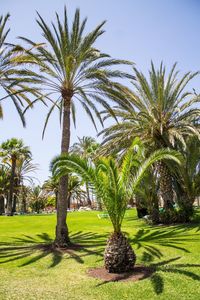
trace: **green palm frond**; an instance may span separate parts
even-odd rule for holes
[[[14,63],[18,66],[26,66],[28,77],[31,73],[34,79],[34,83],[37,87],[37,79],[39,84],[44,89],[39,92],[43,94],[42,100],[49,102],[50,97],[52,101],[57,103],[56,107],[60,110],[63,110],[63,105],[64,101],[63,97],[53,98],[57,92],[61,96],[68,91],[72,97],[70,105],[73,119],[75,122],[76,105],[79,103],[83,108],[96,128],[97,119],[103,126],[103,121],[99,112],[99,104],[114,116],[114,114],[110,106],[110,101],[123,102],[127,102],[120,98],[121,91],[127,89],[123,85],[116,81],[120,78],[128,78],[134,80],[134,76],[120,70],[120,66],[125,65],[133,65],[133,63],[126,60],[112,58],[95,47],[95,43],[104,32],[104,21],[100,24],[89,33],[85,33],[87,19],[80,20],[80,12],[77,8],[71,28],[68,23],[67,10],[65,6],[64,11],[64,19],[62,22],[58,14],[56,14],[56,21],[49,25],[42,17],[39,12],[37,21],[46,43],[36,43],[27,38],[20,37],[21,41],[27,43],[26,47],[17,45],[15,48],[16,54]],[[50,103],[49,113],[55,108],[54,103]],[[47,116],[45,129],[49,119]],[[45,96],[49,93],[53,93],[47,97]],[[34,70],[38,68],[38,73]]]
[[[163,64],[156,70],[152,61],[148,79],[142,72],[134,67],[134,74],[137,80],[133,82],[134,90],[124,90],[122,97],[128,99],[129,105],[122,106],[119,102],[117,107],[113,110],[118,123],[106,128],[100,133],[103,137],[103,142],[104,148],[112,149],[112,143],[119,146],[128,148],[136,135],[149,147],[155,150],[165,147],[176,148],[186,148],[185,138],[190,135],[195,135],[200,139],[200,132],[199,121],[200,111],[199,106],[200,100],[200,96],[195,93],[186,91],[185,89],[192,79],[199,75],[199,72],[188,72],[181,77],[179,73],[176,69],[176,64],[174,64],[168,75]],[[108,111],[104,111],[104,119],[112,118],[112,116]]]
[[[155,162],[162,159],[167,160],[172,160],[180,164],[181,157],[180,154],[175,151],[167,149],[163,149],[155,152],[139,166],[134,163],[135,157],[138,153],[133,150],[141,145],[137,138],[130,149],[126,154],[120,166],[113,158],[109,157],[105,158],[106,157],[99,158],[92,163],[92,162],[75,154],[58,156],[52,161],[51,166],[52,173],[55,178],[59,178],[64,175],[69,174],[75,174],[81,177],[85,181],[89,183],[91,187],[95,192],[98,198],[102,200],[108,212],[115,231],[119,233],[128,202],[134,191],[145,175],[146,170]],[[133,177],[132,173],[136,174]]]

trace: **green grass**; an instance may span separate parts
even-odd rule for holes
[[[122,228],[127,234],[137,255],[137,264],[155,265],[156,271],[151,278],[135,282],[113,282],[105,283],[87,276],[87,269],[103,265],[103,253],[107,237],[112,228],[108,219],[101,219],[97,217],[98,212],[74,212],[69,214],[68,221],[72,240],[76,243],[82,244],[82,248],[76,252],[68,251],[64,255],[58,252],[42,251],[37,248],[38,244],[51,242],[54,237],[55,215],[35,216],[0,217],[0,299],[4,300],[9,299],[44,299],[87,300],[100,299],[105,300],[138,299],[160,299],[191,300],[200,299],[200,225],[196,224],[184,226],[152,227],[137,219],[134,210],[130,210],[127,214]]]

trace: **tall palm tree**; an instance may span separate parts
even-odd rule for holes
[[[91,186],[95,191],[98,197],[101,198],[108,212],[114,231],[108,240],[104,258],[105,262],[105,266],[108,271],[118,273],[128,271],[133,269],[135,263],[136,257],[127,239],[121,231],[121,226],[127,206],[127,204],[144,175],[149,166],[155,162],[162,159],[172,159],[177,162],[179,162],[176,152],[165,149],[156,151],[146,160],[141,164],[139,168],[135,169],[134,159],[135,153],[133,150],[134,144],[126,154],[120,167],[112,158],[100,158],[93,163],[74,154],[70,155],[62,155],[59,157],[54,159],[52,163],[52,171],[55,177],[61,177],[70,171],[80,176],[85,180],[89,182]]]
[[[87,136],[83,136],[82,138],[78,138],[78,142],[74,143],[70,149],[70,152],[77,154],[81,156],[86,159],[93,159],[95,155],[99,145],[94,138]],[[85,184],[86,189],[88,206],[91,206],[92,204],[90,197],[90,193],[87,181]]]
[[[29,147],[25,146],[22,140],[20,139],[13,138],[3,142],[0,146],[0,156],[1,156],[4,163],[5,163],[11,167],[10,184],[9,189],[9,193],[7,205],[7,215],[12,215],[13,213],[13,197],[15,181],[16,176],[16,172],[17,160],[23,157],[24,158],[29,158],[31,157],[31,153]]]
[[[34,77],[32,73],[27,71],[27,70],[17,66],[16,60],[17,54],[16,47],[13,48],[13,45],[9,44],[6,42],[10,29],[5,29],[10,15],[6,14],[5,16],[0,16],[0,86],[3,96],[0,100],[0,118],[3,118],[2,102],[11,100],[15,106],[18,113],[24,126],[25,126],[25,119],[23,113],[23,106],[31,103],[30,99],[30,95],[34,95],[37,99],[40,95],[39,90],[34,85],[34,88],[30,86],[30,81],[33,85],[33,83],[38,83],[38,79]],[[15,51],[12,50],[15,48]]]
[[[200,130],[199,123],[200,111],[198,104],[200,101],[200,96],[186,90],[187,86],[194,77],[198,75],[198,72],[194,73],[188,72],[183,76],[179,78],[175,63],[167,76],[166,70],[161,62],[160,68],[156,71],[153,63],[151,63],[151,68],[149,72],[149,79],[147,79],[143,73],[134,68],[134,74],[137,80],[133,82],[134,90],[128,91],[121,96],[126,98],[130,101],[113,109],[115,114],[118,118],[119,122],[102,131],[104,139],[103,143],[108,152],[118,152],[129,147],[134,136],[138,136],[146,145],[149,151],[169,147],[173,149],[186,147],[186,136],[196,135],[200,139]],[[165,208],[168,209],[172,207],[173,203],[172,177],[169,168],[165,162],[161,161],[157,165],[160,176],[160,190],[164,203]],[[112,115],[106,113],[105,119]]]
[[[102,125],[102,120],[96,104],[101,105],[112,113],[112,110],[106,100],[109,95],[111,100],[119,99],[118,95],[123,88],[116,79],[125,77],[130,78],[134,78],[124,72],[115,69],[116,66],[132,63],[124,60],[117,60],[102,52],[94,46],[97,39],[104,33],[103,26],[105,22],[103,22],[92,31],[84,35],[84,32],[87,19],[80,21],[80,14],[78,9],[76,10],[71,29],[69,28],[66,8],[65,7],[63,23],[57,13],[56,15],[56,22],[52,24],[52,29],[38,13],[38,18],[37,22],[45,39],[46,45],[36,43],[26,38],[20,38],[29,44],[30,49],[26,49],[22,48],[21,59],[18,55],[18,64],[33,64],[38,66],[38,78],[44,91],[44,95],[51,101],[52,105],[47,115],[44,127],[43,135],[52,112],[58,107],[62,124],[61,153],[68,153],[70,142],[70,128],[71,116],[75,124],[75,104],[79,103],[87,113],[96,128],[96,124],[93,112]],[[69,243],[68,230],[66,222],[67,196],[67,174],[64,177],[60,178],[58,200],[56,235],[55,243],[61,246],[65,246]],[[31,107],[36,101],[27,107]]]

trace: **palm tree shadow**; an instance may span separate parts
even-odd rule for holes
[[[74,259],[77,263],[84,264],[84,258],[87,256],[93,255],[102,257],[106,239],[106,235],[102,235],[90,232],[83,232],[79,231],[71,235],[71,239],[72,243],[68,248],[62,248],[64,249],[57,248],[53,245],[53,241],[50,236],[46,233],[39,234],[35,237],[24,235],[19,238],[12,238],[12,242],[0,243],[0,265],[2,265],[10,262],[19,261],[19,267],[23,267],[34,263],[46,257],[51,256],[51,263],[48,268],[52,268],[56,266],[64,259]],[[23,262],[20,261],[23,259]]]
[[[98,287],[107,284],[111,282],[126,281],[135,281],[133,276],[137,276],[137,273],[138,269],[143,269],[147,273],[139,279],[137,280],[143,280],[149,278],[155,293],[158,295],[163,293],[164,289],[164,278],[163,274],[165,273],[169,273],[186,276],[191,279],[193,280],[200,281],[200,276],[186,269],[189,268],[200,268],[200,264],[177,264],[173,262],[175,262],[181,258],[180,256],[178,257],[172,258],[168,260],[164,260],[157,263],[151,263],[148,267],[140,266],[136,266],[134,271],[128,273],[120,274],[114,274],[116,275],[120,275],[110,280],[106,280],[102,282],[97,284],[96,287]]]
[[[170,263],[178,260],[182,257],[176,257],[167,261],[163,261],[155,264],[151,264],[150,267],[154,269],[154,272],[150,279],[154,290],[157,295],[161,294],[164,290],[164,283],[163,276],[159,273],[157,272],[161,271],[163,275],[163,273],[170,273],[174,274],[187,276],[189,278],[193,280],[200,281],[200,276],[191,271],[187,270],[187,268],[200,268],[200,264],[168,264]]]
[[[136,247],[136,250],[140,249],[144,249],[141,260],[143,263],[147,263],[152,262],[155,258],[160,259],[163,257],[162,247],[166,249],[167,248],[172,248],[176,250],[182,251],[186,253],[191,253],[185,246],[187,242],[187,245],[192,242],[200,242],[199,234],[195,233],[190,233],[189,230],[184,227],[175,227],[171,229],[167,228],[155,229],[156,228],[147,229],[139,229],[137,233],[136,233],[134,237],[129,237],[130,242]]]

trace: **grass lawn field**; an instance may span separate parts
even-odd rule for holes
[[[135,282],[112,282],[106,283],[88,276],[86,271],[90,268],[103,265],[103,253],[107,237],[112,228],[108,220],[97,218],[98,212],[74,212],[67,215],[72,241],[84,246],[75,251],[70,250],[65,253],[48,251],[49,248],[39,249],[38,244],[51,242],[54,237],[55,215],[33,216],[0,217],[0,299],[4,300],[9,299],[45,299],[96,300],[142,299],[185,300],[189,299],[194,300],[200,299],[200,225],[196,224],[165,227],[152,227],[137,219],[134,210],[129,210],[126,215],[123,228],[129,237],[137,256],[137,264],[152,265],[156,268],[156,272],[150,278]]]

